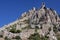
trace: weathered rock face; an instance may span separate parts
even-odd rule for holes
[[[3,33],[4,37],[3,35],[4,39],[6,36],[11,39],[16,38],[14,37],[18,36],[23,40],[30,40],[28,39],[29,37],[29,36],[35,33],[38,33],[41,38],[43,36],[45,38],[45,36],[48,36],[47,40],[57,40],[56,34],[60,31],[58,30],[60,27],[59,28],[60,24],[59,19],[60,21],[60,19],[58,15],[55,10],[51,9],[52,8],[47,8],[43,2],[42,5],[40,9],[36,9],[34,8],[30,10],[28,11],[30,12],[27,12],[23,13],[21,17],[19,18],[21,19],[16,20],[16,21],[11,23],[7,25],[2,28],[1,27],[0,34],[1,35],[3,34],[1,34],[3,30],[4,35]],[[41,40],[43,40],[42,38]],[[38,40],[38,39],[37,38],[37,40]],[[44,40],[45,40],[46,39],[44,39]]]
[[[58,24],[59,17],[58,16],[55,10],[54,10],[50,8],[46,8],[44,4],[43,4],[41,8],[39,10],[34,8],[27,13],[27,12],[24,13],[22,17],[24,18],[22,19],[27,18],[25,19],[29,20],[30,24],[32,27],[39,26],[40,29],[40,24],[45,24],[43,23],[48,24],[46,23],[51,24],[56,24],[54,25]]]

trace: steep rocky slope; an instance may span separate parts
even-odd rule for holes
[[[42,5],[40,9],[36,9],[34,6],[33,9],[29,10],[28,12],[24,12],[19,19],[9,24],[4,26],[1,28],[0,29],[0,37],[5,39],[6,40],[60,40],[59,38],[60,38],[59,34],[60,36],[60,19],[58,15],[55,10],[51,9],[52,8],[47,8],[43,2]]]

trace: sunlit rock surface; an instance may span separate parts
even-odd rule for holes
[[[9,24],[5,25],[5,26],[3,26],[2,28],[0,28],[0,37],[2,36],[2,38],[0,38],[0,40],[3,38],[5,39],[6,36],[8,39],[13,40],[13,39],[20,39],[20,40],[30,40],[28,39],[32,34],[34,34],[34,33],[38,33],[41,38],[42,36],[44,37],[47,36],[48,38],[46,40],[58,40],[58,37],[57,34],[59,34],[60,35],[60,19],[57,12],[51,8],[48,8],[46,6],[43,2],[42,5],[40,9],[36,9],[34,6],[33,9],[30,10],[27,12],[22,13],[21,17],[19,19]],[[16,36],[20,37],[20,38],[16,38]],[[43,39],[40,39],[40,40],[43,40]],[[37,39],[38,40],[38,39]],[[45,39],[44,39],[45,40]]]

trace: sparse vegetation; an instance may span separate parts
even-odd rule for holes
[[[60,40],[60,37],[57,37],[57,40]]]
[[[37,33],[32,34],[28,39],[31,40],[40,40],[40,35]]]
[[[59,24],[58,31],[60,31],[60,26]]]
[[[37,34],[37,30],[40,28],[37,26],[35,26],[35,31]]]
[[[12,40],[6,36],[4,39],[7,40]]]
[[[0,35],[0,38],[4,37],[2,36],[4,35]]]
[[[48,37],[46,36],[42,37],[41,36],[40,40],[48,40]]]
[[[57,36],[56,34],[57,40],[60,40],[60,34],[57,34]]]
[[[33,7],[33,9],[29,10],[30,11],[23,13],[25,14],[21,14],[23,15],[15,21],[9,24],[3,26],[0,30],[1,31],[0,34],[0,38],[4,39],[7,40],[22,40],[23,37],[23,40],[27,40],[26,39],[29,40],[53,40],[54,39],[55,40],[56,37],[58,40],[60,40],[60,17],[59,19],[60,14],[59,17],[56,11],[51,9],[52,8],[46,8],[44,3],[42,3],[41,9],[37,9]],[[20,32],[21,32],[21,33],[20,34]],[[2,35],[1,36],[1,34],[2,34]],[[58,35],[58,36],[57,37],[57,35]],[[6,36],[6,37],[5,38],[5,36]],[[28,38],[29,39],[27,39],[27,38]],[[1,40],[2,39],[0,39],[0,40]]]
[[[10,32],[14,33],[16,29],[16,24],[15,24],[11,26]]]
[[[19,37],[21,36],[16,36],[15,39],[18,40],[23,40]]]
[[[42,24],[39,25],[41,26],[40,29],[44,28],[42,26]]]
[[[40,37],[41,36],[37,33],[32,34],[28,39],[31,40],[48,40],[49,37],[46,36],[42,37],[44,36]]]
[[[11,31],[9,32],[15,33],[16,31],[17,30],[13,28],[9,30]]]
[[[16,30],[16,33],[20,33],[22,31],[20,30]]]
[[[51,27],[49,27],[48,31],[49,29],[49,33],[51,31]]]
[[[9,32],[16,33],[20,33],[22,31],[20,30],[16,30],[16,25],[15,23],[12,27],[11,25],[11,28]]]
[[[10,32],[15,33],[20,33],[21,31],[22,30],[11,29]]]
[[[53,30],[56,34],[58,31],[58,30],[55,24],[52,25],[54,25]]]
[[[53,30],[56,34],[58,31],[57,27],[53,27]]]

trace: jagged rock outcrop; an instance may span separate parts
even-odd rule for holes
[[[40,9],[36,9],[35,7],[33,9],[29,10],[29,12],[24,12],[21,17],[17,20],[16,21],[4,26],[0,29],[0,36],[3,35],[3,38],[8,37],[9,39],[13,40],[13,39],[19,39],[20,36],[20,40],[31,40],[31,38],[29,39],[29,37],[33,34],[35,35],[36,34],[36,35],[39,34],[39,35],[41,38],[35,40],[58,40],[56,35],[59,33],[60,33],[59,29],[60,30],[60,19],[56,11],[50,8],[47,8],[46,5],[43,2],[41,8]],[[15,37],[18,36],[18,38]],[[44,38],[42,39],[42,37]],[[33,38],[32,40],[34,40]],[[36,34],[36,33],[38,33]],[[34,38],[34,36],[33,37]],[[45,39],[46,38],[46,39]]]

